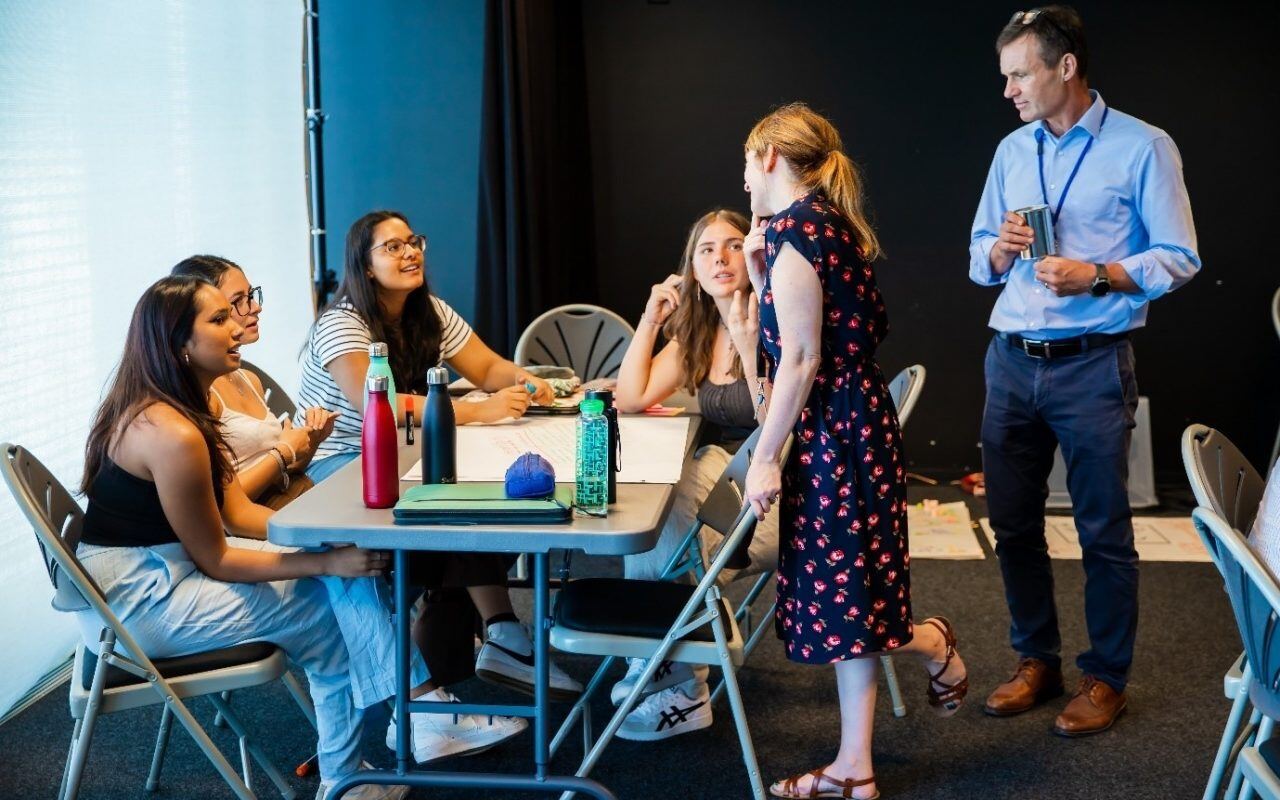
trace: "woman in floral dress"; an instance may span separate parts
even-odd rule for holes
[[[904,460],[896,411],[874,354],[889,326],[871,262],[880,254],[876,237],[863,212],[859,177],[831,123],[801,103],[777,109],[755,125],[746,142],[745,182],[756,220],[744,246],[755,295],[740,307],[734,331],[748,328],[739,322],[758,310],[763,371],[749,377],[758,387],[763,429],[747,478],[747,497],[761,515],[776,501],[781,505],[777,629],[790,659],[805,664],[835,664],[841,711],[841,747],[832,764],[774,783],[770,792],[776,797],[878,797],[870,760],[878,655],[894,650],[918,656],[929,673],[928,703],[945,717],[957,711],[967,689],[967,672],[955,649],[955,634],[946,618],[936,617],[912,626]],[[796,436],[786,465],[777,458],[789,432]],[[740,353],[759,347],[743,340]]]

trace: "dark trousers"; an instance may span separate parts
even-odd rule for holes
[[[450,686],[474,676],[474,637],[483,633],[484,624],[465,587],[474,586],[507,585],[507,574],[516,557],[501,554],[421,551],[409,555],[409,582],[424,589],[423,621],[418,644],[432,679],[438,686]]]
[[[996,336],[988,348],[985,364],[987,396],[982,429],[983,461],[988,508],[1011,617],[1011,645],[1021,656],[1038,658],[1060,666],[1060,640],[1051,564],[1045,537],[1045,504],[1055,445],[1061,446],[1085,570],[1085,611],[1091,647],[1077,658],[1077,667],[1122,692],[1132,663],[1138,611],[1138,563],[1127,491],[1129,445],[1138,399],[1131,342],[1123,340],[1065,358],[1035,359]]]

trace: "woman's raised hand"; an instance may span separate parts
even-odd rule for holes
[[[751,225],[751,229],[744,240],[743,248],[749,277],[757,295],[762,293],[765,280],[766,265],[765,254],[765,231],[769,220],[753,215]]]
[[[735,348],[741,358],[752,358],[758,349],[759,326],[758,303],[754,291],[735,290],[725,323]]]
[[[315,445],[311,439],[312,430],[308,427],[294,427],[287,417],[282,423],[284,428],[281,435],[280,442],[284,443],[294,456],[287,466],[292,468],[307,464],[314,452]]]
[[[656,327],[662,326],[678,306],[680,301],[678,288],[682,280],[681,276],[673,274],[667,277],[663,282],[653,286],[643,314],[643,319]]]

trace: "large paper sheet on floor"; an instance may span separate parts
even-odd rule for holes
[[[576,417],[526,417],[508,424],[495,426],[460,426],[457,432],[458,481],[502,481],[511,463],[523,452],[539,453],[551,463],[558,482],[573,482],[575,478]],[[618,424],[622,443],[621,470],[617,481],[624,483],[677,483],[683,467],[689,423],[689,418],[643,418],[621,417]],[[419,460],[404,477],[406,481],[421,481],[421,464]]]
[[[967,506],[962,500],[948,503],[932,504],[913,504],[908,506],[909,546],[912,560],[922,559],[979,560],[985,558],[985,553],[976,535]]]
[[[1188,562],[1212,562],[1194,529],[1191,519],[1187,517],[1135,517],[1133,521],[1136,547],[1141,561]],[[1051,559],[1080,560],[1082,555],[1074,522],[1071,517],[1051,516],[1046,518],[1046,536]],[[988,518],[982,518],[980,524],[994,550],[994,535]]]

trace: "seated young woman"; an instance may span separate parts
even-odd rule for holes
[[[391,623],[385,606],[358,609],[364,625],[342,625],[318,576],[337,576],[374,581],[390,564],[388,554],[351,547],[319,552],[286,552],[232,547],[223,532],[263,539],[271,510],[250,501],[236,477],[207,398],[213,381],[239,369],[241,329],[223,295],[200,279],[169,276],[150,286],[135,307],[122,358],[88,435],[82,491],[89,500],[77,555],[125,626],[151,657],[170,657],[257,641],[272,641],[305,670],[316,709],[321,800],[336,781],[360,768],[361,710],[394,694],[395,683]],[[489,747],[523,730],[524,720],[415,714],[411,718],[415,757],[449,755]],[[412,696],[423,697],[434,689],[420,660],[414,660]],[[96,643],[99,624],[92,610],[77,613],[87,644]],[[356,797],[401,798],[406,787],[366,787]]]
[[[369,344],[386,342],[400,406],[396,411],[399,420],[409,408],[420,421],[425,398],[427,369],[444,363],[492,396],[482,403],[454,402],[457,423],[492,422],[523,415],[531,402],[552,403],[555,394],[547,383],[493,352],[450,306],[431,292],[424,273],[426,238],[414,232],[405,216],[393,211],[373,211],[354,221],[346,236],[343,277],[331,301],[315,322],[304,348],[300,403],[339,412],[332,435],[320,444],[307,473],[317,483],[359,454]],[[422,552],[411,557],[410,580],[427,590],[426,611],[415,621],[414,634],[433,676],[446,686],[474,675],[529,693],[533,692],[532,643],[514,612],[507,590],[507,573],[513,560],[498,554]],[[583,686],[551,664],[551,698],[561,700],[577,698]],[[472,659],[476,611],[486,639],[478,656]]]
[[[739,346],[754,358],[756,333],[755,304],[742,250],[750,222],[737,212],[720,208],[699,218],[690,230],[678,273],[654,286],[619,371],[615,395],[618,410],[632,414],[662,401],[681,388],[696,396],[708,431],[676,488],[674,505],[653,551],[624,558],[624,572],[628,578],[657,579],[692,524],[698,510],[740,446],[756,426],[751,390],[744,381]],[[711,725],[712,717],[706,681],[707,667],[671,662],[659,671],[646,690],[653,693],[629,716],[618,736],[645,740],[670,737]],[[750,547],[751,572],[774,568],[777,558],[777,515],[775,511],[759,523]],[[614,702],[622,702],[645,666],[644,660],[635,659],[613,691]],[[671,705],[686,711],[675,724],[667,724],[663,714]],[[660,331],[667,343],[654,355]],[[704,554],[717,540],[701,541]],[[726,570],[721,579],[728,581],[733,574]]]
[[[319,407],[306,408],[301,414],[304,424],[295,427],[289,418],[278,418],[270,412],[261,379],[250,370],[238,369],[230,374],[216,378],[210,388],[210,409],[221,425],[220,431],[229,449],[238,480],[249,498],[269,507],[278,509],[313,485],[305,473],[318,444],[328,438],[338,414]],[[261,287],[253,287],[241,267],[225,258],[195,254],[172,267],[171,275],[197,277],[218,288],[230,305],[232,318],[244,331],[240,341],[242,347],[260,340],[259,324],[263,300]]]

